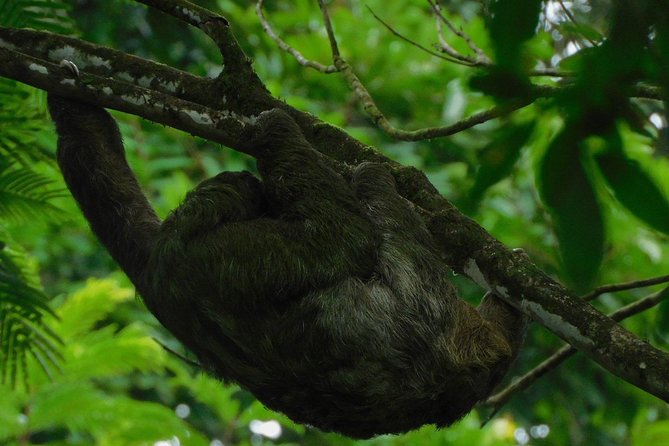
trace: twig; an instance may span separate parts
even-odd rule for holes
[[[333,57],[333,60],[340,56],[338,45],[333,29],[331,20],[327,8],[322,0],[318,0],[319,7],[320,7],[329,41]]]
[[[565,345],[537,366],[519,378],[515,380],[505,388],[486,399],[481,405],[484,406],[491,406],[493,410],[485,419],[482,424],[487,423],[510,399],[513,395],[526,389],[540,378],[555,368],[578,351],[570,345]],[[669,287],[663,290],[653,294],[640,300],[627,305],[610,314],[611,318],[618,322],[651,308],[663,301],[669,294]],[[637,282],[635,283],[646,282],[660,279],[660,278]],[[662,283],[668,280],[664,280],[656,283]]]
[[[475,66],[488,65],[492,64],[491,59],[485,54],[481,48],[477,46],[465,32],[461,29],[458,29],[442,14],[440,5],[432,0],[428,0],[429,5],[430,4],[435,15],[439,39],[442,49],[448,54],[455,58],[469,61]],[[442,23],[448,27],[454,34],[464,40],[468,46],[477,56],[475,59],[461,54],[450,46],[444,37],[442,31]]]
[[[300,65],[311,68],[324,73],[332,73],[338,71],[334,65],[324,65],[318,62],[310,60],[305,57],[296,49],[288,44],[276,34],[268,21],[264,15],[263,8],[264,0],[258,0],[256,4],[256,12],[262,26],[267,34],[277,45],[280,49],[292,55]]]
[[[190,359],[181,354],[160,341],[160,340],[154,337],[152,339],[158,344],[166,351],[184,362],[191,366],[201,369],[202,365],[197,362]]]
[[[591,292],[581,297],[583,300],[590,301],[605,293],[641,288],[669,282],[669,275],[668,275],[658,277],[642,280],[624,283],[604,285],[596,288]]]
[[[425,47],[419,43],[412,40],[403,35],[390,26],[390,25],[383,20],[367,5],[367,8],[377,21],[381,23],[385,27],[394,35],[421,50],[435,57],[454,63],[467,66],[475,66],[474,62],[456,52],[456,56],[449,54],[450,57],[444,56]]]
[[[427,128],[411,131],[394,128],[376,104],[373,98],[362,82],[355,73],[352,67],[340,56],[335,35],[333,31],[329,15],[322,0],[318,0],[321,9],[332,50],[334,65],[347,82],[357,97],[366,113],[371,117],[375,124],[389,135],[399,140],[410,141],[415,141],[447,136],[463,131],[477,125],[510,113],[529,104],[532,100],[524,100],[511,103],[501,106],[497,106],[485,111],[476,114],[448,126]]]

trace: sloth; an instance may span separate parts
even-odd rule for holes
[[[518,350],[524,331],[524,317],[493,296],[486,297],[477,309],[460,299],[448,278],[450,273],[425,225],[408,201],[399,195],[389,170],[382,164],[362,163],[346,179],[323,162],[290,116],[277,108],[259,115],[247,142],[255,149],[260,180],[248,172],[224,172],[199,184],[163,222],[157,217],[127,163],[118,127],[112,117],[101,107],[48,94],[48,106],[58,134],[57,160],[67,185],[97,237],[133,283],[148,308],[163,325],[195,355],[206,372],[251,391],[265,406],[284,413],[295,421],[358,438],[408,431],[427,423],[446,427],[461,418],[499,382]]]

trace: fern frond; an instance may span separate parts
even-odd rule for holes
[[[66,213],[50,202],[53,198],[64,196],[64,191],[60,189],[53,189],[51,180],[40,175],[27,168],[10,167],[0,162],[0,219],[12,223],[21,223],[37,219],[45,219],[49,221],[65,221]]]
[[[51,369],[58,368],[59,358],[58,345],[61,339],[43,322],[42,317],[46,313],[56,316],[48,305],[46,296],[38,289],[29,285],[30,279],[24,270],[7,249],[1,249],[0,254],[0,382],[15,386],[20,376],[25,380],[27,376],[27,363],[26,359],[28,355],[34,356],[47,375],[51,375]]]
[[[68,11],[72,8],[69,4],[60,0],[5,0],[0,2],[0,25],[11,27],[26,27],[39,29],[43,29],[64,34],[72,33],[74,28],[72,20],[68,17]]]

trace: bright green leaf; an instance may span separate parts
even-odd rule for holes
[[[637,161],[628,158],[620,151],[610,151],[599,155],[595,158],[609,186],[620,203],[633,213],[637,217],[653,228],[669,235],[669,204],[666,197],[652,179],[648,173],[644,171]]]

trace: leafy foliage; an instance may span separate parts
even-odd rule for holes
[[[54,333],[64,341],[62,371],[50,379],[35,369],[35,361],[30,361],[29,366],[33,368],[27,390],[10,392],[6,389],[0,393],[0,405],[3,409],[4,418],[0,422],[0,442],[24,437],[39,443],[41,438],[75,439],[93,444],[137,445],[168,439],[174,436],[187,439],[189,445],[208,445],[202,436],[178,418],[172,410],[156,403],[139,401],[120,395],[115,396],[102,389],[100,384],[136,370],[146,373],[161,372],[166,363],[166,354],[147,334],[146,327],[140,324],[133,324],[122,329],[105,323],[111,312],[121,304],[132,299],[133,293],[130,289],[120,287],[110,280],[96,281],[91,280],[56,309],[58,319],[53,321]],[[30,407],[29,415],[21,415],[23,407]]]
[[[34,90],[5,79],[0,79],[0,194],[0,230],[2,247],[11,246],[0,251],[0,379],[14,384],[21,375],[26,380],[26,356],[30,355],[37,360],[45,372],[50,372],[58,363],[58,338],[42,320],[42,314],[49,311],[46,295],[41,291],[38,281],[30,279],[27,272],[30,261],[15,255],[17,250],[21,250],[8,235],[8,227],[38,220],[57,222],[65,220],[63,212],[52,204],[52,200],[61,195],[61,191],[53,186],[52,181],[36,170],[38,162],[49,162],[52,157],[38,145],[36,137],[45,125],[41,99],[42,95]],[[7,26],[42,28],[62,32],[70,32],[73,24],[64,12],[69,8],[64,2],[53,0],[1,0],[0,5],[0,24]]]
[[[50,374],[52,369],[57,367],[57,345],[60,339],[47,325],[42,323],[42,314],[47,313],[52,313],[47,304],[47,297],[38,289],[29,283],[35,281],[29,278],[29,273],[20,267],[16,255],[3,246],[0,256],[0,347],[0,382],[4,383],[8,382],[13,386],[22,374],[25,383],[27,379],[26,372],[27,355],[31,355],[46,373]]]
[[[66,2],[61,0],[0,0],[0,25],[12,27],[26,27],[40,29],[47,29],[56,32],[70,34],[73,28],[73,24],[67,13],[70,9],[70,5]]]
[[[27,168],[19,167],[3,166],[0,162],[0,219],[8,222],[17,224],[35,219],[41,219],[53,221],[63,220],[65,216],[61,210],[52,204],[53,199],[62,195],[61,191],[50,187],[53,181]]]

